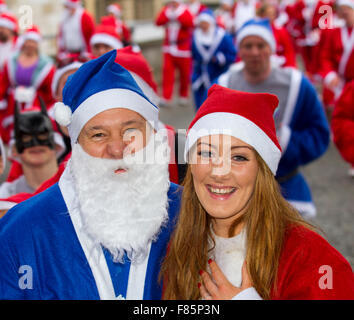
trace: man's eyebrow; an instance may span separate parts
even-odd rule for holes
[[[232,145],[231,150],[239,148],[247,148],[251,150],[253,150],[253,148],[249,146],[233,146]]]
[[[121,127],[130,126],[128,125],[136,124],[143,125],[144,123],[143,121],[137,120],[128,120],[130,121],[126,121],[121,124]],[[89,126],[88,131],[92,131],[105,129],[105,126],[100,125],[96,125],[91,127],[90,128]]]

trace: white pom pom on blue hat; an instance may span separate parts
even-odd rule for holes
[[[84,64],[72,75],[68,79],[63,91],[63,103],[56,103],[54,112],[56,121],[61,125],[69,127],[68,128],[72,144],[76,143],[78,137],[85,124],[94,116],[106,110],[117,108],[129,109],[138,113],[144,118],[156,129],[158,124],[158,108],[148,99],[129,72],[115,61],[117,52],[115,49],[98,58],[90,61]]]

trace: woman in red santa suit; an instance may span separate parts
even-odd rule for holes
[[[87,11],[82,7],[81,0],[64,0],[64,15],[59,27],[59,33],[57,37],[58,54],[60,55],[70,53],[80,55],[90,52],[90,39],[94,32],[95,27],[95,23],[93,18],[88,11]]]
[[[264,93],[246,93],[214,85],[209,91],[208,97],[189,126],[186,143],[185,156],[188,162],[188,170],[185,180],[180,215],[163,265],[164,299],[333,299],[354,299],[354,275],[350,265],[341,254],[316,232],[282,196],[274,176],[281,156],[281,148],[276,136],[273,114],[278,105],[278,99],[275,95]]]
[[[179,102],[182,104],[186,104],[189,96],[189,91],[191,67],[191,33],[194,25],[193,21],[193,17],[186,5],[182,3],[182,0],[168,0],[167,3],[159,13],[156,20],[156,25],[165,27],[165,39],[163,45],[163,54],[162,95],[163,99],[160,103],[161,105],[170,103],[172,99],[175,77],[175,69],[179,70],[179,94],[180,98]]]
[[[10,130],[13,124],[14,102],[15,100],[21,103],[21,109],[25,109],[30,107],[36,103],[39,104],[37,96],[41,96],[47,106],[51,106],[55,101],[51,92],[51,84],[55,71],[55,67],[52,60],[47,56],[40,52],[40,47],[41,37],[40,32],[37,26],[33,26],[25,31],[25,33],[18,38],[16,45],[17,50],[13,54],[8,60],[4,68],[4,75],[0,80],[0,103],[6,106],[1,110],[0,115],[3,138],[5,143],[8,143]]]
[[[341,95],[337,101],[335,105],[334,111],[332,117],[331,127],[333,135],[333,140],[339,151],[344,160],[348,162],[351,166],[348,171],[348,175],[354,178],[354,80],[346,85]]]

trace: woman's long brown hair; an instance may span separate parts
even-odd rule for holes
[[[251,198],[246,212],[242,217],[246,230],[247,238],[246,258],[247,268],[254,287],[263,299],[270,299],[272,287],[275,287],[278,267],[281,252],[286,228],[290,225],[302,225],[312,230],[316,229],[312,225],[305,221],[296,210],[292,208],[280,193],[279,186],[272,173],[264,161],[256,152],[256,156],[259,166],[254,192]],[[171,240],[168,252],[162,267],[161,276],[164,281],[164,292],[163,299],[193,300],[200,299],[198,285],[200,281],[199,270],[205,270],[209,256],[211,233],[211,219],[200,203],[194,189],[192,173],[189,167],[183,184],[184,188],[179,219]],[[234,224],[230,227],[229,236],[233,236],[235,228],[241,219],[237,219]]]

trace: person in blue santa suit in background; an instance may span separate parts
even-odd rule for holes
[[[127,70],[115,62],[117,51],[112,51],[99,58],[86,63],[70,77],[63,91],[63,103],[56,103],[55,114],[57,122],[68,127],[72,145],[72,155],[58,183],[45,191],[14,207],[0,220],[0,240],[2,248],[0,254],[0,299],[161,299],[162,285],[158,278],[161,263],[166,251],[175,216],[179,209],[180,194],[178,186],[170,183],[168,170],[169,150],[165,132],[155,130],[158,123],[158,109],[145,95]],[[23,274],[23,265],[30,274]],[[20,277],[27,276],[26,280]]]
[[[207,97],[207,92],[212,83],[235,61],[236,55],[236,50],[231,36],[222,28],[217,26],[215,18],[212,11],[210,9],[206,9],[196,17],[196,30],[194,31],[192,45],[193,70],[192,79],[192,88],[194,96],[196,109],[198,109]]]
[[[229,70],[218,78],[218,83],[228,88],[251,93],[268,93],[275,94],[279,100],[279,105],[274,113],[274,117],[278,139],[282,148],[282,157],[276,174],[276,178],[281,187],[283,195],[306,219],[316,216],[316,208],[312,198],[309,186],[299,168],[319,158],[327,150],[329,143],[329,126],[321,103],[318,98],[315,88],[301,72],[293,68],[282,68],[272,64],[272,56],[275,52],[276,45],[269,19],[251,19],[238,31],[236,40],[238,52],[241,62],[230,66]]]

